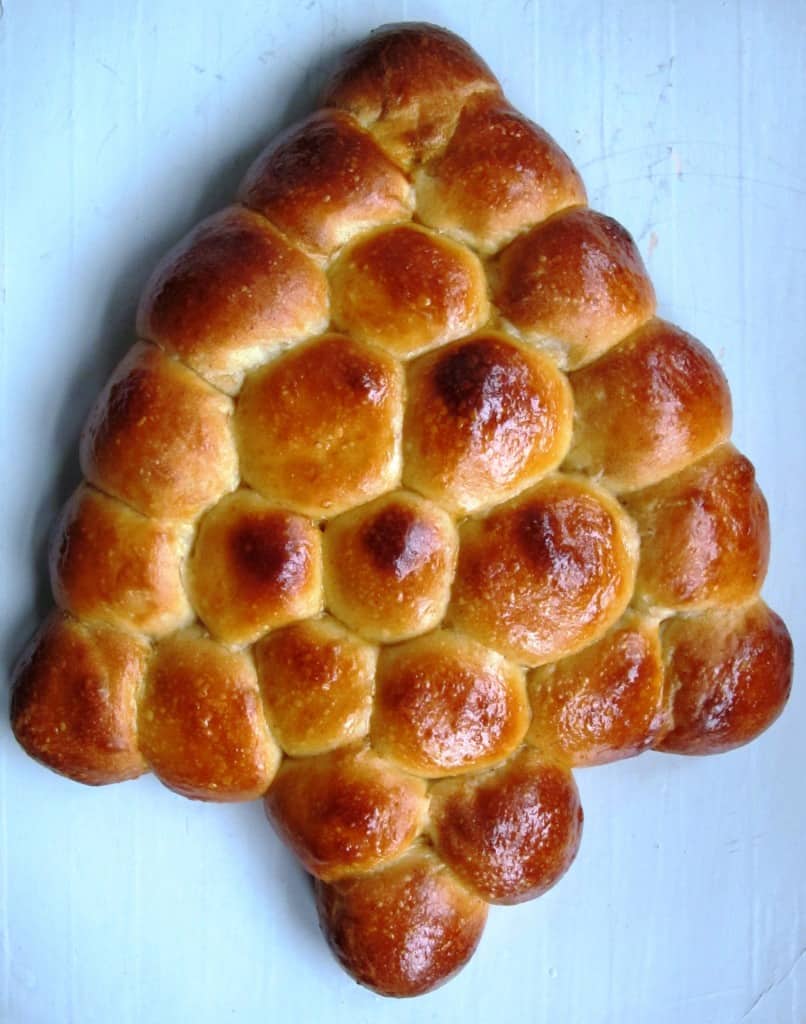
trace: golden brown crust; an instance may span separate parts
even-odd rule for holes
[[[433,785],[431,800],[432,815],[430,833],[439,853],[460,878],[488,902],[510,904],[522,902],[539,896],[558,881],[573,861],[580,843],[583,815],[576,786],[570,772],[556,764],[543,760],[536,751],[525,748],[502,766],[482,775],[446,780]]]
[[[403,371],[394,359],[380,351],[338,335],[328,335],[301,346],[248,378],[237,404],[235,423],[244,480],[269,499],[312,517],[330,517],[369,500],[397,485],[400,477],[400,441],[403,413]]]
[[[626,491],[648,486],[680,470],[729,438],[732,422],[730,393],[724,374],[710,351],[686,332],[662,320],[653,320],[605,355],[571,376],[575,404],[574,441],[566,462],[569,469],[595,475],[615,491]]]
[[[395,162],[407,168],[442,148],[452,132],[463,104],[473,96],[500,95],[500,87],[489,69],[475,52],[460,38],[444,29],[424,22],[385,25],[347,52],[323,95],[322,105],[340,107],[352,112],[364,127],[370,127],[379,143]]]
[[[365,747],[349,747],[301,760],[286,759],[265,799],[266,813],[279,835],[299,857],[307,871],[319,878],[328,881],[369,870],[396,858],[407,849],[421,829],[427,808],[425,783],[396,769]]]
[[[267,631],[316,614],[323,605],[321,545],[321,532],[310,520],[276,508],[252,491],[241,489],[225,498],[205,514],[199,526],[193,551],[188,564],[188,576],[191,599],[201,619],[216,638],[227,644],[251,644]]]
[[[145,671],[150,648],[144,641],[99,624],[87,625],[59,611],[52,613],[28,645],[13,670],[12,683],[11,725],[18,741],[29,755],[53,770],[85,784],[98,785],[133,779],[148,769],[138,748],[136,730],[136,695]]]
[[[133,346],[112,374],[88,418],[81,440],[81,463],[85,477],[98,488],[128,504],[144,515],[174,519],[191,519],[237,485],[237,456],[231,432],[232,402],[152,344],[140,343]]]
[[[481,770],[507,757],[521,743],[528,725],[528,707],[522,671],[480,644],[449,631],[437,631],[402,644],[381,649],[371,732],[373,746],[380,754],[407,771],[427,777],[439,777]]]
[[[766,501],[757,485],[753,465],[730,444],[725,444],[678,474],[651,487],[624,497],[624,504],[638,526],[641,536],[641,558],[636,585],[636,601],[645,607],[662,611],[703,609],[717,605],[741,604],[756,595],[764,582],[769,556],[769,523]]]
[[[489,309],[484,272],[480,262],[469,250],[446,238],[412,223],[378,229],[362,236],[344,250],[330,270],[332,314],[335,325],[360,340],[379,345],[399,358],[408,358],[472,332],[489,318]]]
[[[406,413],[403,438],[403,482],[455,513],[472,511],[500,502],[528,486],[559,465],[570,443],[573,414],[572,396],[568,381],[547,356],[500,333],[487,331],[448,345],[413,362],[408,368]]]
[[[243,653],[226,649],[193,628],[178,632],[159,643],[149,669],[138,709],[138,725],[141,748],[156,775],[170,788],[189,798],[212,801],[237,801],[253,799],[263,794],[273,779],[281,754],[266,725],[256,674],[251,659]]]
[[[423,222],[486,254],[496,251],[518,234],[565,208],[585,204],[586,196],[584,186],[572,162],[548,134],[503,101],[486,98],[465,107],[447,147],[416,174],[418,216]]]
[[[512,659],[534,667],[574,652],[599,638],[623,614],[632,593],[638,557],[638,542],[632,523],[609,494],[580,478],[555,475],[484,517],[467,520],[460,528],[460,551],[448,617],[449,623]]]
[[[530,674],[528,686],[533,718],[527,739],[544,755],[574,766],[597,765],[636,755],[651,746],[669,725],[667,701],[664,692],[664,677],[657,623],[629,612],[600,640],[571,657],[537,669]]]
[[[328,256],[358,233],[384,223],[410,219],[413,205],[412,189],[405,176],[385,155],[371,136],[346,112],[321,109],[274,139],[250,168],[239,192],[240,200],[273,222],[289,237],[319,255]]]
[[[316,898],[320,925],[331,948],[343,967],[361,984],[384,996],[407,997],[428,993],[454,976],[468,961],[479,943],[487,917],[487,904],[469,891],[427,846],[416,847],[390,865],[372,873],[331,883],[316,882]]]
[[[493,298],[504,317],[520,331],[524,338],[551,352],[563,369],[575,369],[595,359],[651,318],[655,310],[655,295],[638,250],[629,232],[614,220],[590,209],[576,209],[560,213],[517,238],[502,252],[494,268]]]
[[[328,317],[327,285],[323,272],[259,214],[233,205],[202,221],[161,260],[146,286],[138,311],[137,333],[165,347],[212,384],[231,394],[239,389],[244,373],[263,363],[274,349],[325,329]]]
[[[324,535],[325,595],[329,610],[362,636],[373,641],[388,642],[406,639],[435,628],[444,616],[456,563],[457,539],[453,521],[440,507],[408,492],[398,490],[329,522]]]
[[[710,610],[701,615],[677,616],[664,623],[661,632],[666,670],[666,686],[672,702],[672,727],[656,745],[658,749],[681,754],[711,754],[727,751],[754,739],[777,719],[789,696],[793,670],[793,645],[786,626],[779,616],[759,600],[743,607]]]
[[[190,546],[191,534],[187,527],[144,517],[122,503],[86,485],[80,485],[65,507],[53,535],[50,554],[51,585],[55,599],[61,607],[86,621],[103,622],[117,628],[162,636],[188,623],[192,618],[181,575],[184,559]]]
[[[287,753],[294,756],[318,754],[358,740],[368,734],[372,707],[377,649],[350,632],[329,615],[297,623],[271,633],[256,645],[254,653],[267,716],[274,735]]]

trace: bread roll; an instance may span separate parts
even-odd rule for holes
[[[477,257],[455,242],[415,225],[406,224],[379,229],[359,238],[345,248],[331,268],[332,316],[337,327],[362,341],[379,345],[397,358],[408,358],[471,333],[488,319],[489,312],[484,271]]]
[[[632,593],[638,558],[638,539],[632,523],[612,496],[580,478],[556,475],[545,480],[482,518],[467,520],[461,528],[459,557],[448,617],[451,624],[513,660],[533,667],[582,649],[603,634],[624,612]]]
[[[154,519],[141,514],[117,500],[85,484],[80,486],[66,505],[54,531],[50,555],[51,584],[56,601],[64,609],[86,621],[102,622],[123,630],[157,637],[170,633],[192,621],[193,611],[185,590],[182,573],[192,539],[192,530],[185,524]]]
[[[624,498],[625,506],[637,524],[641,537],[641,559],[636,585],[635,600],[642,606],[660,611],[691,610],[743,603],[758,594],[766,575],[769,556],[769,521],[766,501],[756,483],[753,465],[731,445],[727,443],[677,474]]]
[[[257,668],[267,716],[273,732],[285,752],[294,756],[317,754],[357,741],[367,735],[373,703],[377,649],[346,629],[329,615],[301,621],[269,633],[254,649]]]
[[[81,466],[88,480],[101,490],[125,502],[145,516],[190,521],[238,485],[238,458],[232,431],[232,402],[189,370],[151,345],[137,342],[116,368],[89,416],[81,441]]]
[[[246,654],[228,649],[190,628],[161,641],[150,665],[138,707],[138,738],[143,755],[162,782],[183,795],[197,799],[226,801],[254,799],[264,793],[278,769],[280,752],[266,725],[255,669],[251,659]]]
[[[85,624],[65,614],[55,611],[40,628],[16,664],[11,711],[12,726],[17,740],[30,755],[54,770],[91,786],[133,779],[146,770],[146,763],[138,748],[136,734],[137,699],[150,653],[147,643],[100,624]]]
[[[239,398],[235,423],[243,475],[247,482],[268,499],[315,518],[335,515],[397,486],[401,473],[400,441],[403,412],[403,373],[397,362],[382,353],[338,335],[328,335],[304,345],[250,377]]]
[[[605,636],[576,654],[535,670],[529,676],[529,695],[532,711],[528,740],[543,754],[573,766],[598,765],[638,754],[652,745],[669,727],[668,695],[664,690],[664,677],[657,623],[629,611]]]
[[[498,333],[484,332],[443,347],[411,363],[407,380],[407,406],[403,440],[404,458],[404,482],[455,513],[470,512],[501,501],[529,486],[560,463],[570,443],[573,405],[567,380],[549,358]]]
[[[188,565],[189,591],[200,618],[215,637],[227,644],[251,644],[269,630],[315,614],[321,610],[323,600],[322,581],[321,533],[310,520],[274,507],[249,489],[241,489],[226,497],[207,513],[199,525],[194,549]]]
[[[374,749],[405,770],[428,777],[448,776],[478,770],[502,760],[520,744],[528,724],[528,708],[522,671],[482,645],[451,631],[439,631],[382,650],[377,672],[377,687],[371,733]]]
[[[525,748],[501,766],[481,775],[441,781],[433,786],[431,809],[431,835],[438,852],[466,884],[490,903],[513,904],[537,897],[558,881],[568,868],[576,854],[581,836],[583,814],[575,784],[569,771],[554,763],[543,760],[537,752]]]
[[[327,286],[322,272],[264,218],[235,205],[205,220],[163,258],[148,282],[138,310],[137,333],[165,347],[211,383],[229,393],[238,392],[245,373],[265,362],[272,350],[323,330],[328,320]]]
[[[406,491],[398,490],[329,522],[324,537],[325,583],[326,602],[330,610],[350,627],[369,640],[387,642],[406,639],[435,628],[445,615],[456,564],[457,539],[454,524],[448,515],[438,506]]]
[[[414,203],[413,189],[400,169],[386,157],[369,132],[364,131],[353,117],[342,111],[325,110],[317,112],[278,136],[257,159],[248,172],[240,190],[240,199],[248,206],[273,222],[290,238],[319,257],[327,257],[356,235],[379,224],[409,219]]]
[[[655,294],[635,243],[625,229],[614,220],[594,211],[583,208],[563,211],[516,238],[498,257],[493,273],[493,299],[502,314],[526,339],[550,353],[562,369],[574,370],[600,356],[649,319],[655,311]]]
[[[399,997],[419,995],[441,985],[463,967],[477,947],[486,922],[488,905],[463,885],[427,846],[412,848],[397,861],[375,872],[330,883],[316,882],[316,898],[321,927],[330,946],[344,967],[361,983],[382,995]]]
[[[659,749],[682,754],[709,754],[730,750],[755,738],[779,716],[789,695],[793,669],[793,644],[784,622],[760,600],[738,608],[713,609],[698,615],[673,617],[663,624],[662,633],[667,689],[671,703],[671,721],[657,744]]]
[[[407,849],[423,828],[428,807],[425,783],[399,771],[365,745],[359,745],[300,760],[286,759],[265,799],[267,815],[277,831],[298,855],[306,869],[318,878],[328,881],[370,870],[395,859]]]
[[[574,442],[565,464],[571,470],[591,474],[616,492],[630,491],[651,485],[680,470],[728,439],[731,429],[731,400],[725,376],[712,354],[701,343],[673,325],[657,319],[649,322],[599,359],[571,375],[575,409]]]

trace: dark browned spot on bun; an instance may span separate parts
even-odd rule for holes
[[[412,508],[399,504],[392,504],[383,509],[363,527],[360,539],[379,570],[393,574],[396,579],[403,579],[422,565],[432,552],[437,539],[431,526],[420,519]]]
[[[291,518],[281,514],[269,517],[265,516],[245,519],[237,525],[230,537],[231,553],[239,569],[258,583],[273,587],[282,592],[295,591],[306,581],[309,571],[310,556],[309,543],[303,532]]]
[[[135,367],[123,378],[113,383],[110,389],[103,423],[99,434],[114,435],[127,429],[147,417],[156,396],[156,391],[153,371],[145,367]]]
[[[491,338],[479,338],[454,349],[446,354],[436,367],[434,380],[437,392],[450,411],[458,417],[473,417],[482,423],[501,420],[513,399],[513,394],[528,389],[531,382],[526,364],[514,358],[512,349]]]
[[[385,368],[373,360],[363,358],[359,351],[348,349],[345,345],[338,368],[343,382],[355,395],[360,400],[368,401],[374,405],[380,404],[387,395],[389,390],[389,375],[385,372]]]
[[[537,500],[529,501],[519,512],[518,534],[523,551],[536,571],[542,576],[555,576],[562,580],[565,587],[585,587],[593,576],[601,571],[601,543],[603,538],[609,549],[613,532],[612,523],[605,510],[585,495],[576,495],[550,503]]]

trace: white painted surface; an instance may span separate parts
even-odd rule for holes
[[[803,418],[806,314],[806,123],[803,116],[806,16],[799,0],[531,3],[438,2],[213,0],[6,0],[0,27],[2,170],[2,560],[0,617],[4,671],[47,606],[44,548],[48,525],[78,476],[76,442],[89,403],[131,337],[135,298],[156,257],[199,218],[225,203],[262,140],[311,106],[326,63],[339,48],[381,22],[417,17],[444,23],[471,40],[501,77],[512,101],[553,133],[582,168],[593,204],[622,220],[635,233],[656,282],[663,312],[709,344],[726,367],[736,403],[736,443],[754,459],[771,507],[775,543],[766,594],[803,646],[804,506]],[[355,987],[334,964],[318,934],[307,884],[264,823],[259,806],[203,807],[175,797],[150,778],[96,792],[59,779],[21,755],[0,716],[0,1019],[11,1024],[309,1021],[349,1022],[525,1020],[555,1024],[801,1023],[806,1019],[803,739],[806,686],[799,679],[785,717],[756,744],[720,758],[692,760],[658,755],[578,774],[587,816],[578,862],[554,891],[531,905],[493,912],[482,947],[463,975],[442,990],[412,1003],[389,1003]]]

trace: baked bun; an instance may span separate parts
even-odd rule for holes
[[[403,438],[404,482],[456,514],[473,511],[509,498],[559,465],[570,443],[574,403],[568,381],[547,356],[500,333],[487,331],[442,347],[410,364],[407,379],[407,404]]]
[[[188,564],[189,591],[200,618],[212,635],[228,644],[252,643],[269,630],[315,614],[322,609],[322,581],[321,534],[316,525],[306,518],[275,507],[250,490],[242,489],[226,497],[205,515],[199,525],[194,548]]]
[[[191,621],[194,615],[181,577],[192,539],[192,530],[187,524],[145,516],[119,501],[83,483],[67,503],[53,533],[50,556],[51,584],[55,600],[64,609],[88,622],[100,622],[123,630],[157,637],[170,633]]]
[[[316,899],[321,928],[335,955],[356,980],[383,995],[400,997],[419,995],[441,985],[462,968],[476,949],[486,923],[488,904],[462,884],[428,846],[416,846],[393,863],[377,871],[332,883],[316,882]]]
[[[487,321],[490,313],[483,269],[477,257],[457,243],[412,223],[378,229],[355,240],[336,259],[330,273],[333,320],[338,328],[363,341],[380,345],[394,356],[405,359],[468,334]]]
[[[671,324],[654,319],[596,361],[571,375],[575,407],[573,446],[565,463],[568,469],[593,475],[615,492],[631,491],[654,484],[682,469],[729,438],[732,424],[731,398],[724,374],[710,351],[690,335]]]
[[[483,517],[467,519],[461,527],[459,557],[448,617],[451,624],[522,664],[536,666],[570,654],[594,641],[623,614],[632,594],[638,558],[638,540],[634,526],[617,502],[606,492],[579,477],[554,475]]]
[[[724,373],[704,344],[656,316],[655,294],[635,242],[622,225],[587,206],[584,186],[570,159],[547,132],[511,107],[492,73],[467,44],[442,28],[416,23],[383,28],[345,54],[316,111],[269,143],[246,174],[237,201],[191,230],[158,264],[140,300],[136,340],[91,411],[81,445],[82,483],[59,519],[51,550],[51,582],[58,607],[15,667],[11,725],[24,750],[55,771],[91,785],[130,779],[149,769],[179,794],[208,801],[263,799],[269,822],[313,877],[323,932],[339,960],[359,982],[387,996],[428,992],[463,967],[480,939],[489,906],[535,898],[560,879],[576,855],[584,819],[572,770],[654,750],[712,754],[752,739],[780,714],[791,684],[792,646],[785,625],[759,598],[770,550],[767,510],[750,462],[731,445],[731,401]]]
[[[138,309],[137,333],[165,347],[211,383],[230,393],[239,390],[244,373],[262,364],[277,347],[318,333],[328,324],[327,286],[323,273],[264,218],[235,205],[205,220],[163,258],[148,283]]]
[[[698,615],[676,616],[663,623],[662,634],[667,689],[671,705],[670,727],[664,730],[657,745],[659,749],[682,754],[710,754],[729,750],[752,740],[770,725],[782,711],[790,692],[793,668],[793,646],[788,631],[779,616],[759,600],[738,608],[713,609]]]
[[[466,106],[446,147],[416,173],[418,214],[423,222],[454,237],[485,255],[492,253],[525,229],[568,207],[586,204],[586,195],[583,183],[569,158],[549,135],[504,102],[486,99]]]
[[[149,646],[144,641],[103,625],[85,623],[55,611],[37,631],[15,667],[11,714],[15,737],[30,755],[54,770],[86,784],[97,785],[133,779],[147,770],[147,764],[137,742],[137,695],[141,688],[149,656]]]
[[[530,672],[528,685],[532,716],[528,739],[539,751],[571,766],[597,765],[637,754],[651,746],[669,728],[668,696],[664,689],[664,676],[657,622],[629,611],[617,624],[600,639],[576,654]]]
[[[475,97],[501,97],[500,86],[488,67],[462,39],[441,28],[423,23],[405,23],[381,27],[347,53],[323,93],[322,104],[350,111],[374,136],[395,162],[407,170],[443,149],[449,140],[463,107]]]
[[[232,402],[174,359],[152,345],[137,342],[116,368],[89,417],[81,439],[81,465],[86,478],[102,491],[125,502],[144,515],[160,518],[189,521],[238,485],[238,457],[232,431]]]
[[[583,815],[576,786],[570,772],[562,766],[543,759],[536,751],[525,748],[501,766],[480,776],[445,780],[435,784],[432,791],[431,818],[431,836],[437,850],[463,881],[488,902],[510,904],[534,898],[547,890],[564,874],[576,855],[581,835]]]
[[[246,654],[225,648],[193,628],[176,633],[160,642],[149,667],[138,707],[138,735],[140,748],[155,774],[170,788],[191,798],[224,801],[253,799],[263,794],[275,775],[279,762],[279,749],[266,725],[256,673],[251,659]]]
[[[409,219],[414,203],[413,190],[404,173],[383,152],[370,134],[348,113],[337,110],[321,110],[279,135],[257,159],[248,172],[240,190],[241,201],[271,221],[289,238],[319,257],[328,257],[356,235],[379,224]]]
[[[364,744],[308,758],[286,760],[265,799],[266,812],[279,833],[297,854],[308,871],[320,879],[329,880],[361,873],[393,860],[409,848],[424,826],[428,803],[425,783],[398,770]]]
[[[456,565],[457,538],[453,521],[440,507],[410,492],[398,490],[328,522],[324,537],[326,603],[331,611],[351,628],[370,640],[388,642],[407,639],[436,627],[445,615]]]
[[[382,650],[377,671],[377,685],[371,735],[376,751],[411,773],[428,777],[442,777],[480,770],[501,761],[521,743],[528,724],[528,708],[522,671],[485,646],[454,632],[441,630]]]
[[[682,610],[691,611],[722,605],[742,604],[756,595],[764,582],[769,558],[769,525],[767,504],[756,482],[753,464],[728,443],[674,476],[624,498],[625,506],[637,524],[641,537],[641,563],[636,584],[636,602],[641,606],[662,611]]]
[[[627,231],[613,219],[584,207],[559,213],[516,238],[498,257],[493,272],[493,299],[504,318],[519,332],[520,336],[550,353],[562,369],[574,370],[600,356],[649,319],[655,311],[655,294],[635,243]]]
[[[254,653],[266,713],[273,733],[285,752],[293,756],[312,755],[352,743],[368,735],[373,702],[377,656],[377,648],[349,631],[334,618],[326,615],[304,620],[271,632],[255,646]]]

